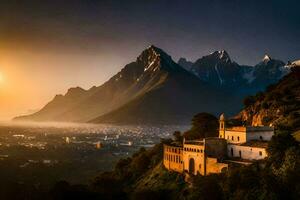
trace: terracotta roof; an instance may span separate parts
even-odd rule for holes
[[[268,142],[266,141],[254,140],[252,140],[247,142],[239,145],[244,146],[248,146],[252,147],[267,148],[268,146]]]
[[[184,144],[191,145],[200,145],[200,146],[204,145],[204,141],[202,140],[203,141],[195,140],[188,140],[187,142],[186,140]]]
[[[264,131],[274,131],[274,127],[266,126],[235,126],[231,127],[225,128],[226,131],[232,131],[247,132],[245,131],[249,132]]]

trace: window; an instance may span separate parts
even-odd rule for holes
[[[198,154],[200,151],[198,148],[197,150]]]
[[[242,155],[242,152],[240,150],[239,152],[239,156],[241,159]]]
[[[259,140],[263,140],[263,137],[262,136],[258,137],[261,139]]]
[[[203,150],[201,148],[201,153],[203,153]]]
[[[238,135],[237,139],[239,142],[240,139]]]
[[[231,156],[235,155],[233,153],[233,148],[231,148]]]
[[[232,136],[232,141],[234,141],[234,136]]]
[[[259,151],[259,155],[262,156],[262,151]]]

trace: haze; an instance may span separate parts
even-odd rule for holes
[[[262,1],[243,2],[239,1],[208,1],[204,5],[203,1],[125,1],[74,1],[70,3],[58,1],[1,1],[0,14],[0,120],[6,120],[15,116],[35,111],[43,106],[57,94],[65,94],[68,88],[78,86],[88,89],[94,85],[98,86],[107,80],[126,64],[134,60],[142,50],[151,44],[158,46],[167,51],[176,61],[181,57],[185,57],[190,60],[194,60],[215,50],[226,49],[234,60],[242,64],[256,64],[267,53],[274,57],[285,61],[298,59],[300,54],[300,20],[298,13],[299,1]]]

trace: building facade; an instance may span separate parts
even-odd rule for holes
[[[271,139],[274,134],[274,128],[272,127],[261,126],[257,127],[243,126],[226,128],[226,126],[224,113],[220,116],[219,133],[219,137],[217,138],[212,137],[199,140],[183,140],[183,143],[179,145],[164,145],[164,156],[163,163],[166,169],[182,173],[184,172],[195,175],[199,174],[206,175],[213,173],[220,173],[226,171],[228,168],[228,163],[238,160],[241,163],[248,163],[255,160],[260,160],[266,158],[267,154],[266,150],[267,146],[267,142]]]
[[[274,127],[264,126],[243,126],[233,127],[227,128],[226,126],[224,113],[220,116],[219,137],[227,140],[227,156],[231,158],[239,158],[243,160],[258,160],[266,158],[267,156],[266,148],[268,143],[271,139],[274,134]]]
[[[183,172],[183,148],[178,146],[176,146],[164,145],[164,157],[163,162],[166,169],[175,171],[179,172]]]
[[[179,172],[186,172],[190,174],[197,175],[197,174],[206,175],[212,173],[219,173],[226,170],[228,168],[228,164],[219,162],[225,158],[227,146],[226,140],[219,138],[206,138],[202,140],[195,140],[183,141],[182,147],[171,145],[164,145],[164,156],[163,163],[166,169]]]

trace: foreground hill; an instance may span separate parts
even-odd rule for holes
[[[255,96],[251,96],[245,99],[245,109],[241,111],[237,117],[251,125],[273,125],[288,129],[294,131],[300,130],[300,67],[295,65],[291,69],[291,73],[286,76],[281,80],[277,84],[269,86],[267,90],[263,93],[259,93]]]

